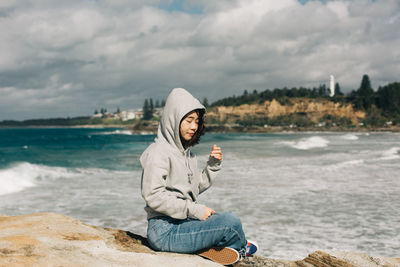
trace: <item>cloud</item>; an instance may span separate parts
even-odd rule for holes
[[[369,74],[374,87],[398,80],[400,53],[400,37],[397,33],[400,25],[400,3],[395,0],[385,0],[373,2],[367,0],[309,1],[304,4],[294,0],[271,1],[253,0],[190,0],[177,4],[171,0],[134,1],[114,0],[83,1],[79,0],[56,2],[47,0],[33,1],[8,1],[0,3],[0,119],[22,119],[26,118],[87,115],[104,106],[107,110],[141,107],[145,98],[164,99],[173,87],[184,87],[200,98],[206,97],[211,101],[248,90],[292,86],[317,86],[322,83],[328,83],[329,75],[333,73],[345,92],[358,88],[363,73]],[[202,10],[194,13],[190,10]]]

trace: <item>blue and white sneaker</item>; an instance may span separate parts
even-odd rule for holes
[[[246,251],[245,255],[246,257],[251,256],[256,253],[259,249],[259,247],[257,243],[253,241],[249,240],[247,240]]]

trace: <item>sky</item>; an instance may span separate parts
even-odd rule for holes
[[[97,109],[105,108],[111,112],[142,107],[145,99],[163,100],[174,87],[183,87],[201,100],[205,97],[211,102],[229,96],[242,94],[244,90],[252,91],[288,87],[317,87],[321,84],[329,85],[329,76],[333,74],[345,93],[358,88],[363,74],[368,74],[374,89],[392,82],[400,81],[400,0],[327,0],[321,1],[291,0],[111,0],[76,0],[62,1],[40,0],[0,0],[0,120],[20,120],[36,118],[70,117],[91,115]]]

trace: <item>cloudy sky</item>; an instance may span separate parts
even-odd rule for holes
[[[281,0],[146,0],[71,0],[67,1],[43,0],[0,0],[0,120],[59,117],[91,115],[95,109],[106,108],[111,111],[141,107],[145,98],[164,99],[173,87],[184,87],[200,99],[207,97],[210,103],[225,96],[242,94],[244,89],[262,91],[268,88],[296,87],[303,86],[312,87],[324,83],[328,84],[329,75],[334,74],[344,92],[358,88],[363,74],[368,74],[375,89],[380,85],[400,80],[400,0],[335,0],[331,1]]]

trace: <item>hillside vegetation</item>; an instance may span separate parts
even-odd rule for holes
[[[341,93],[339,84],[336,84],[334,97],[329,97],[327,88],[323,84],[318,88],[309,89],[305,88],[287,88],[270,90],[268,89],[260,93],[255,90],[250,94],[246,89],[241,96],[235,96],[224,98],[215,102],[210,106],[207,115],[207,121],[215,126],[228,125],[234,125],[246,127],[255,126],[267,127],[271,126],[294,127],[331,127],[352,128],[361,126],[372,128],[400,126],[400,83],[396,82],[379,88],[375,92],[371,87],[368,75],[364,75],[359,89],[351,91],[347,96]]]

